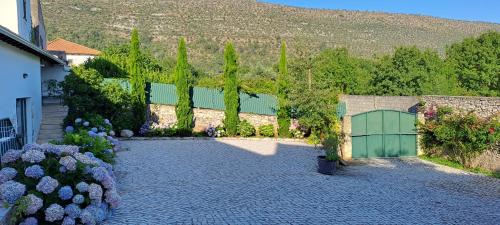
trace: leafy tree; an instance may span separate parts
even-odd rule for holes
[[[134,106],[134,113],[136,125],[135,129],[136,129],[143,124],[146,118],[146,99],[145,92],[146,82],[144,77],[140,70],[139,65],[140,48],[140,44],[139,35],[137,29],[134,29],[132,32],[130,48],[128,62],[130,81],[132,89],[132,95]]]
[[[231,42],[226,45],[224,53],[224,83],[224,94],[225,112],[224,127],[225,125],[227,135],[232,136],[236,135],[239,121],[238,113],[239,111],[239,104],[238,83],[237,79],[238,67],[237,56],[234,48]]]
[[[455,85],[451,76],[447,74],[444,62],[439,57],[437,53],[430,50],[422,51],[414,46],[412,47],[401,47],[396,49],[394,55],[381,57],[377,63],[371,82],[372,93],[378,95],[387,95],[406,96],[411,95],[434,94],[441,93],[443,94],[450,93]]]
[[[447,60],[453,68],[453,72],[458,75],[458,81],[463,88],[471,94],[477,95],[500,96],[500,32],[492,31],[481,35],[477,38],[467,38],[461,42],[452,45],[446,50]]]
[[[278,132],[279,136],[286,137],[290,136],[289,127],[290,129],[290,107],[288,101],[288,96],[289,83],[287,67],[286,50],[286,44],[283,40],[281,47],[281,53],[279,65],[279,71],[277,80],[278,100],[279,109],[277,114],[278,120],[278,126],[279,124]]]
[[[191,94],[192,90],[191,71],[187,61],[187,53],[185,40],[182,37],[179,42],[178,53],[177,65],[175,69],[175,80],[177,91],[178,99],[178,103],[176,107],[177,124],[179,129],[186,130],[191,130],[193,126],[193,118],[192,101]]]

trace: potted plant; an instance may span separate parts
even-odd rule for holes
[[[334,173],[337,169],[339,165],[339,161],[340,159],[338,154],[339,136],[334,134],[330,134],[324,139],[323,143],[323,147],[325,151],[325,155],[323,156],[318,156],[318,171],[319,173],[329,175],[333,175]]]

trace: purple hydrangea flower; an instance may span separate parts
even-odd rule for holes
[[[28,204],[26,210],[26,214],[29,215],[30,215],[34,214],[43,207],[43,200],[40,198],[32,194],[28,194],[25,198],[28,200]]]
[[[109,119],[104,119],[104,123],[107,125],[111,125],[111,124]]]
[[[115,136],[116,133],[112,130],[109,132],[110,137],[111,136]]]
[[[77,165],[77,161],[72,157],[70,156],[64,156],[66,157],[62,157],[59,161],[60,164],[64,166],[67,170],[73,171],[76,170]]]
[[[31,163],[38,163],[44,160],[45,158],[45,154],[41,151],[37,150],[33,150],[31,149],[22,154],[21,157],[23,161]]]
[[[83,121],[83,126],[87,127],[91,124],[87,121],[85,121],[84,123]]]
[[[97,184],[93,183],[89,185],[88,190],[89,194],[89,198],[92,200],[101,200],[103,195],[103,191],[101,186]]]
[[[103,181],[103,179],[107,176],[109,176],[107,169],[103,167],[99,166],[100,167],[96,167],[92,168],[92,176],[95,180],[99,181]]]
[[[46,153],[50,153],[54,154],[59,155],[61,154],[61,150],[60,147],[55,145],[49,144],[45,143],[47,144],[42,144],[41,146],[44,152]]]
[[[64,146],[60,146],[61,148],[61,154],[69,155],[73,155],[77,153],[79,153],[79,148],[78,146],[66,145]]]
[[[88,191],[89,185],[86,183],[82,181],[83,182],[81,182],[76,185],[76,189],[80,192],[83,193]]]
[[[96,221],[93,213],[90,211],[86,209],[83,209],[81,214],[80,217],[82,223],[88,225],[95,225],[96,223]]]
[[[38,165],[32,165],[34,166],[27,167],[25,170],[25,176],[32,178],[38,179],[44,176],[44,171],[42,167]]]
[[[73,196],[73,192],[71,187],[69,186],[64,186],[59,189],[58,194],[59,198],[63,200],[68,200],[72,198]]]
[[[36,218],[32,217],[29,217],[27,218],[22,222],[18,225],[38,225],[38,220]]]
[[[6,153],[5,152],[1,158],[1,163],[4,165],[8,163],[14,162],[20,158],[22,154],[22,150],[16,150],[10,149],[12,150],[8,150]]]
[[[74,219],[79,217],[82,211],[78,205],[74,204],[68,204],[65,208],[65,212],[67,216]]]
[[[97,133],[96,133],[92,131],[88,131],[88,135],[91,137],[97,137]]]
[[[65,217],[63,220],[62,225],[75,225],[76,223],[75,219],[69,217]]]
[[[73,156],[75,159],[85,164],[92,164],[95,162],[92,159],[85,155],[81,153],[75,153]]]
[[[74,131],[74,127],[72,126],[68,126],[65,128],[65,132],[68,133],[73,133]]]
[[[94,154],[91,152],[85,152],[84,155],[92,159],[95,158]]]
[[[40,145],[36,144],[27,144],[23,146],[22,150],[26,152],[27,151],[33,150],[38,151],[43,151],[43,150]]]
[[[110,189],[114,189],[115,187],[115,182],[113,178],[111,176],[107,175],[106,175],[101,182],[102,182],[103,187],[109,190]]]
[[[51,204],[45,211],[45,220],[49,222],[53,222],[58,220],[62,220],[65,212],[63,207],[57,204]]]
[[[78,194],[74,196],[72,200],[73,203],[76,204],[82,204],[84,201],[84,196],[80,194]]]
[[[96,134],[100,137],[106,137],[107,136],[106,132],[100,132]]]
[[[45,194],[49,194],[51,193],[56,189],[59,184],[59,182],[55,179],[54,179],[49,176],[44,176],[36,186],[36,190],[37,190]]]
[[[98,223],[102,222],[106,217],[107,212],[105,212],[98,206],[102,205],[100,203],[98,204],[92,204],[88,206],[87,206],[85,210],[91,212],[94,216],[95,221]]]
[[[17,174],[17,171],[13,168],[7,167],[0,169],[0,184],[2,184],[8,181],[13,179]]]
[[[119,204],[121,200],[121,198],[117,192],[115,191],[117,190],[107,190],[105,194],[105,202],[106,202],[111,206],[109,207],[114,208],[118,207]]]
[[[98,129],[96,127],[92,127],[91,130],[92,132],[97,133],[98,131]]]
[[[10,204],[14,204],[17,200],[23,196],[26,190],[26,186],[23,184],[13,181],[8,181],[0,185],[0,198],[2,199]]]
[[[66,173],[67,171],[66,167],[62,166],[59,167],[59,172],[62,173]]]
[[[106,154],[110,154],[110,155],[114,153],[113,149],[106,149],[105,152]]]
[[[82,119],[81,118],[77,118],[76,120],[75,118],[75,123],[78,124],[82,122]]]

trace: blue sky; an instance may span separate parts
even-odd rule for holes
[[[368,11],[374,11],[394,13],[400,13],[426,15],[444,18],[474,21],[482,21],[487,22],[500,23],[500,0],[259,0],[265,2],[282,4],[294,6],[313,8],[342,9]]]

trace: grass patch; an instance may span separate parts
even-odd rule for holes
[[[461,164],[458,162],[446,159],[440,157],[423,155],[418,158],[428,161],[438,164],[458,169],[474,173],[481,174],[499,179],[500,179],[500,172],[495,172],[482,168],[466,168]]]

